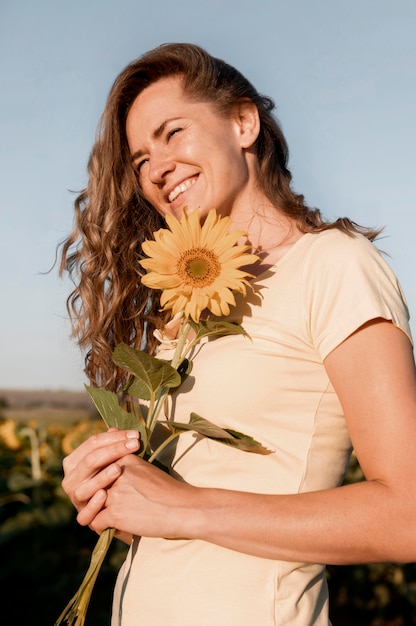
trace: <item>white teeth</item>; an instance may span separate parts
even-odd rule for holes
[[[171,203],[172,202],[182,193],[191,187],[196,181],[196,177],[194,177],[194,178],[186,180],[174,188],[170,193],[168,197],[168,201]]]

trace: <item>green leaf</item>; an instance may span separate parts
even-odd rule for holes
[[[168,388],[173,388],[179,386],[181,382],[181,378],[177,371],[167,361],[153,357],[142,351],[137,350],[123,343],[117,345],[113,352],[113,360],[115,364],[134,375],[137,379],[129,387],[129,393],[134,396],[148,401],[161,387]]]
[[[240,324],[222,321],[201,320],[197,323],[190,319],[189,322],[196,335],[196,336],[192,343],[199,341],[204,337],[209,336],[242,335],[248,336],[245,330]]]
[[[228,429],[224,429],[203,418],[195,413],[191,413],[189,424],[174,422],[161,422],[178,431],[194,431],[203,436],[208,438],[244,451],[266,455],[273,453],[251,437],[239,432]]]
[[[125,391],[132,396],[141,400],[150,401],[151,397],[151,394],[147,385],[139,378],[135,377],[125,388]]]
[[[125,430],[137,430],[140,434],[142,445],[146,447],[148,438],[145,426],[132,414],[121,408],[116,394],[105,389],[95,388],[85,385],[85,387],[107,427],[114,427]]]

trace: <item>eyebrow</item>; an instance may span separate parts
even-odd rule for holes
[[[154,130],[152,134],[152,138],[156,139],[160,137],[163,133],[167,125],[171,122],[173,122],[177,120],[182,119],[181,117],[173,117],[167,119],[163,122]],[[131,160],[134,161],[138,158],[143,155],[143,151],[140,149],[136,151],[131,155]]]

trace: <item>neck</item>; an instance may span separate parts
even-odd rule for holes
[[[261,203],[253,203],[248,210],[239,208],[232,212],[232,230],[243,230],[247,235],[240,243],[249,245],[253,248],[253,252],[259,255],[263,265],[264,263],[271,264],[275,263],[286,254],[288,250],[302,235],[297,226],[295,221],[287,216],[280,210],[272,205],[268,201],[263,199]]]

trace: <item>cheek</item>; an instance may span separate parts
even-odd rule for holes
[[[139,184],[141,191],[144,196],[146,200],[153,204],[155,196],[155,185],[152,184],[149,178],[149,168],[147,163],[142,166],[140,174],[138,177]]]

